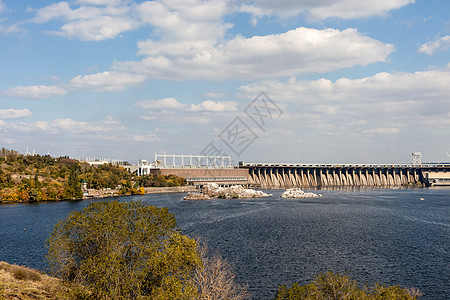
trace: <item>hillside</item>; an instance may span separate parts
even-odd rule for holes
[[[0,261],[0,300],[7,299],[19,299],[23,300],[34,299],[64,299],[73,298],[77,296],[87,295],[87,292],[79,286],[64,284],[59,279],[43,274],[38,271],[24,267],[13,265]]]
[[[159,175],[136,176],[119,166],[108,164],[94,166],[66,157],[55,158],[48,155],[24,155],[12,150],[1,148],[0,153],[0,203],[17,202],[30,202],[54,200],[77,199],[83,198],[82,182],[86,190],[93,191],[97,195],[118,195],[141,194],[145,193],[143,187],[165,187],[186,185],[186,181],[182,178],[172,175],[165,176]],[[105,191],[115,190],[113,193]]]

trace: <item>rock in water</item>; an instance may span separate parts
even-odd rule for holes
[[[291,189],[287,189],[281,196],[283,198],[308,198],[321,197],[322,195],[309,192],[305,192],[302,190],[298,188],[289,188]]]
[[[272,194],[268,194],[261,191],[257,191],[252,189],[247,189],[239,185],[234,185],[230,187],[225,188],[220,186],[216,183],[208,183],[203,186],[200,193],[190,193],[183,199],[188,200],[204,200],[216,198],[227,199],[257,198],[263,197],[267,197],[272,196]]]

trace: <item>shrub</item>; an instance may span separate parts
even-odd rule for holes
[[[345,275],[336,274],[331,272],[317,274],[312,283],[301,287],[298,283],[294,283],[290,289],[285,285],[280,286],[274,298],[276,300],[326,300],[324,299],[342,300],[346,299],[351,300],[380,300],[384,299],[411,300],[417,299],[422,295],[417,289],[410,289],[402,288],[398,285],[394,286],[390,286],[382,285],[377,283],[372,287],[366,286],[362,289],[360,289],[357,282]]]
[[[2,269],[12,274],[15,279],[29,281],[40,281],[41,279],[41,275],[39,271],[19,266],[15,265],[11,265],[4,262],[0,262],[0,269]]]

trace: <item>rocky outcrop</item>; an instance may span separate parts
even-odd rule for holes
[[[272,194],[268,194],[261,191],[257,191],[252,189],[247,189],[239,185],[236,185],[229,187],[224,188],[215,183],[209,183],[203,186],[200,193],[190,193],[183,199],[188,200],[206,200],[215,198],[228,199],[256,198],[273,196]]]
[[[298,188],[289,188],[291,189],[287,189],[281,196],[283,198],[308,198],[321,197],[322,195],[309,192],[305,192],[302,190]]]

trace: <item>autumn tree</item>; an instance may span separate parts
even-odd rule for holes
[[[280,286],[274,298],[276,300],[322,300],[329,299],[342,300],[346,299],[351,300],[388,300],[392,299],[403,300],[412,300],[417,299],[422,295],[417,289],[411,289],[401,288],[399,285],[393,286],[382,285],[377,283],[373,286],[366,286],[361,289],[356,281],[345,275],[337,274],[330,272],[317,274],[312,283],[301,287],[298,283],[294,283],[290,289],[285,285]]]
[[[195,270],[201,266],[201,259],[197,251],[196,241],[179,233],[174,215],[168,212],[167,208],[159,208],[140,202],[124,202],[114,201],[92,203],[80,212],[73,212],[65,219],[58,222],[48,240],[48,260],[51,272],[58,277],[71,282],[79,283],[89,288],[97,298],[116,299],[135,299],[147,297],[151,299],[194,299],[199,293],[193,282],[192,278]]]

